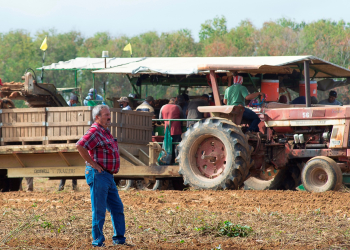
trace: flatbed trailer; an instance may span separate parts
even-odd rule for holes
[[[1,123],[0,170],[4,170],[0,174],[2,178],[42,177],[59,178],[84,178],[85,163],[76,148],[75,142],[85,133],[93,122],[92,117],[92,107],[52,107],[46,108],[6,109],[0,110]],[[112,121],[110,129],[114,137],[118,139],[119,149],[121,157],[121,168],[116,178],[141,179],[152,179],[180,177],[177,166],[161,166],[157,164],[157,156],[153,154],[160,151],[159,145],[152,142],[152,114],[144,112],[128,111],[111,108]]]

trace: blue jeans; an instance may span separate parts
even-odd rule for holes
[[[90,187],[90,191],[92,211],[92,234],[93,240],[92,245],[97,246],[102,246],[105,239],[103,233],[103,227],[105,220],[106,208],[110,213],[114,231],[113,240],[113,244],[125,244],[125,238],[124,236],[125,232],[125,221],[122,202],[119,196],[117,188],[114,179],[113,175],[104,171],[100,173],[96,170],[90,166],[86,166],[85,176],[87,183]]]
[[[259,132],[259,128],[258,126],[260,122],[260,119],[256,113],[248,108],[245,108],[243,115],[243,119],[248,120],[250,121],[250,125],[248,129],[248,131],[250,131]]]

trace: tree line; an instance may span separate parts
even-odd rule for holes
[[[313,55],[347,68],[350,66],[350,24],[344,21],[320,20],[308,23],[303,22],[298,23],[289,19],[282,18],[274,21],[265,22],[261,28],[257,28],[248,20],[241,21],[239,25],[228,29],[226,18],[217,16],[213,19],[205,21],[201,26],[199,33],[199,42],[195,41],[190,30],[182,29],[177,31],[160,33],[152,31],[131,37],[125,36],[114,37],[108,32],[100,32],[91,37],[84,37],[80,31],[72,31],[64,33],[59,33],[54,29],[42,30],[32,34],[25,30],[13,30],[6,33],[0,33],[0,77],[3,82],[21,81],[21,77],[27,68],[36,68],[41,67],[42,59],[42,52],[39,48],[44,38],[48,35],[48,47],[45,60],[45,65],[78,57],[101,57],[102,51],[107,50],[110,57],[131,57],[128,52],[123,51],[124,45],[131,43],[134,57],[172,57],[195,56],[277,56],[300,55]],[[131,88],[127,80],[121,76],[111,75],[96,75],[97,91],[102,92],[102,83],[105,82],[111,86],[109,90],[110,95],[125,95],[131,92]],[[74,73],[69,71],[45,71],[45,77],[44,82],[54,83],[57,87],[74,87]],[[78,75],[78,81],[85,94],[92,85],[92,77],[90,71],[80,71]]]

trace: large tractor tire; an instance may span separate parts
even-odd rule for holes
[[[179,155],[177,159],[180,167],[179,172],[183,177],[184,181],[184,185],[189,185],[197,189],[213,189],[211,190],[231,188],[232,189],[238,189],[248,174],[252,164],[250,155],[253,149],[248,143],[248,136],[243,134],[240,127],[226,119],[218,118],[207,118],[196,123],[187,130],[182,136],[182,142],[178,145]]]
[[[306,191],[313,192],[323,192],[332,190],[335,191],[339,190],[342,186],[342,173],[340,168],[334,160],[328,157],[320,156],[311,159],[306,163],[302,171],[301,179],[304,187]]]
[[[282,189],[283,187],[283,182],[285,181],[286,177],[286,169],[279,169],[281,170],[266,171],[262,172],[259,174],[251,177],[247,179],[244,183],[244,188],[247,190],[275,190]]]

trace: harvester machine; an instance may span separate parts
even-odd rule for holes
[[[61,107],[68,106],[66,102],[62,96],[58,93],[56,88],[53,84],[41,83],[36,82],[35,78],[31,72],[26,72],[22,78],[25,82],[5,82],[0,88],[1,98],[3,98],[5,104],[7,103],[11,103],[11,100],[22,100],[26,101],[29,107]]]

